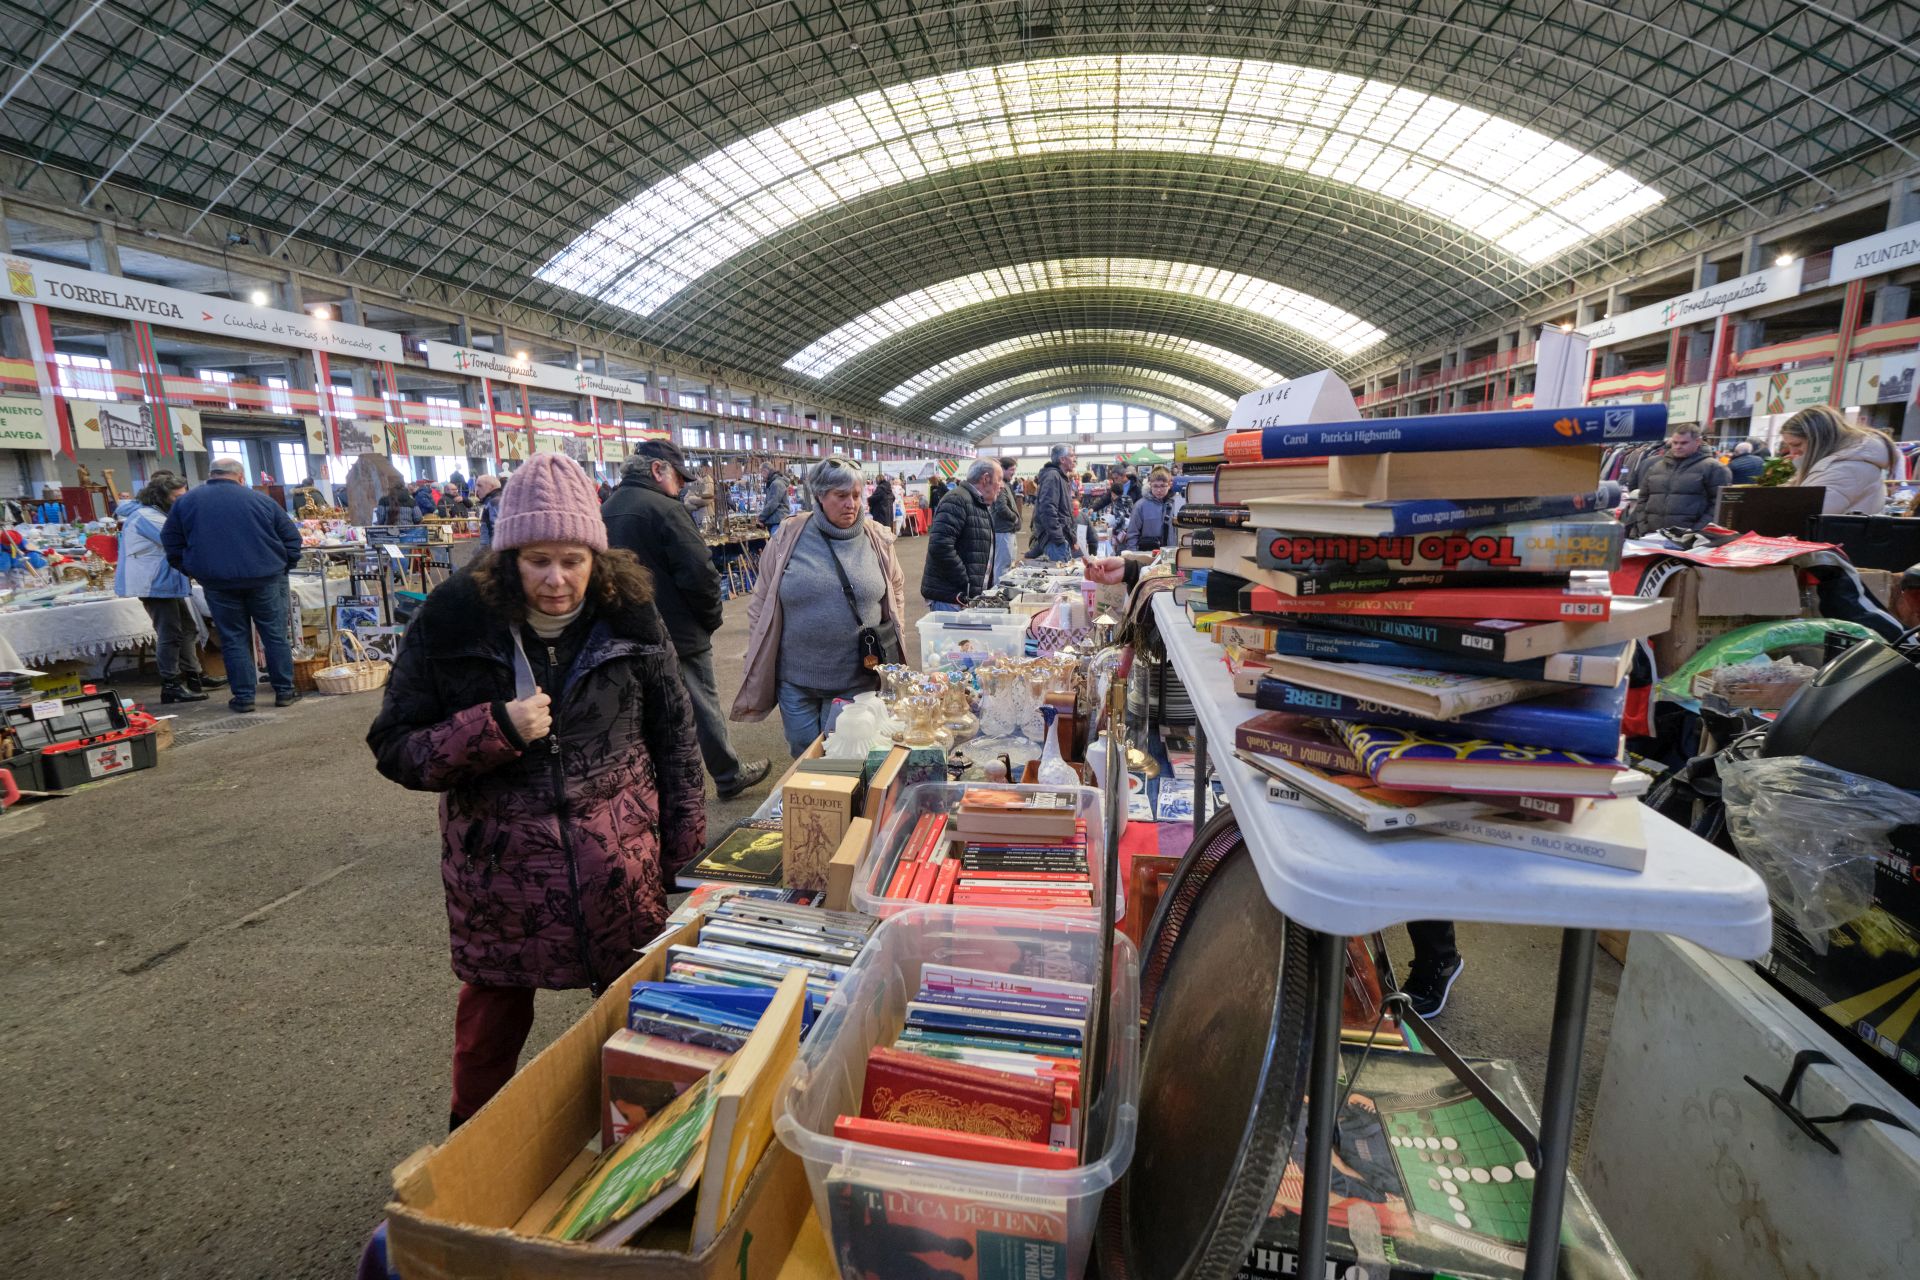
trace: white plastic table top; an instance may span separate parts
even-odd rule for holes
[[[1209,765],[1222,782],[1269,899],[1278,911],[1312,929],[1343,936],[1361,935],[1415,918],[1558,927],[1648,931],[1678,935],[1711,951],[1741,959],[1760,957],[1770,946],[1770,910],[1763,882],[1749,867],[1650,809],[1644,814],[1649,845],[1646,870],[1631,872],[1420,832],[1368,835],[1340,817],[1270,801],[1263,776],[1233,756],[1234,729],[1257,711],[1235,692],[1220,647],[1194,630],[1170,593],[1159,594],[1153,605],[1165,643],[1207,736]]]

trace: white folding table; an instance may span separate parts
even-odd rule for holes
[[[1554,1275],[1597,929],[1670,933],[1733,958],[1758,958],[1770,945],[1770,908],[1761,878],[1739,861],[1650,809],[1645,814],[1648,855],[1644,872],[1630,872],[1420,832],[1368,835],[1340,817],[1269,801],[1264,776],[1230,754],[1236,729],[1255,709],[1236,694],[1220,647],[1196,631],[1169,591],[1152,602],[1160,635],[1196,712],[1195,830],[1204,825],[1208,769],[1219,778],[1271,906],[1310,931],[1317,986],[1309,1086],[1299,1275],[1323,1274],[1338,1073],[1344,940],[1412,920],[1428,919],[1558,927],[1563,933],[1540,1131],[1525,1275],[1530,1279]],[[1222,745],[1210,762],[1208,742]]]

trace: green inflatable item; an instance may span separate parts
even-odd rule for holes
[[[1659,683],[1660,692],[1668,697],[1692,701],[1692,679],[1702,672],[1763,657],[1771,657],[1786,649],[1823,646],[1825,635],[1835,632],[1869,640],[1879,638],[1874,632],[1858,624],[1842,620],[1819,618],[1790,618],[1750,625],[1715,639],[1699,651],[1682,666]]]

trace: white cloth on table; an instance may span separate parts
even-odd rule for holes
[[[12,648],[11,665],[37,667],[58,662],[102,657],[110,653],[137,649],[156,640],[153,626],[138,598],[112,598],[21,610],[0,615],[0,641]],[[8,658],[0,651],[0,662]]]

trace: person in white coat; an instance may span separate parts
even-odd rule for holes
[[[1823,514],[1881,514],[1887,502],[1886,480],[1898,465],[1897,447],[1881,432],[1849,423],[1838,410],[1825,405],[1806,408],[1793,415],[1781,428],[1781,453],[1795,462],[1795,486],[1824,486]]]
[[[160,537],[173,500],[189,488],[186,479],[165,470],[156,472],[135,498],[123,502],[114,513],[121,520],[120,551],[115,574],[115,592],[122,597],[139,599],[156,631],[156,662],[162,679],[162,704],[206,701],[206,690],[223,687],[226,681],[205,676],[197,655],[197,628],[190,604],[191,587],[187,576],[169,565]]]

